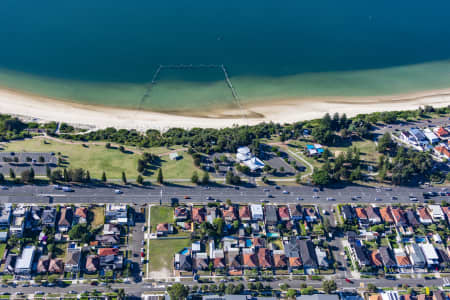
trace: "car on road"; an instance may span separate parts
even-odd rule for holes
[[[145,228],[146,230],[145,226],[142,226],[141,231],[144,232],[145,232]]]
[[[273,195],[269,194],[267,194],[268,199],[269,198],[273,198]]]
[[[113,192],[116,194],[122,194],[123,192],[121,190],[117,189]]]
[[[73,290],[69,291],[69,294],[77,294],[77,292]]]
[[[56,184],[57,185],[54,185],[52,186],[54,190],[61,190],[61,186]]]
[[[63,186],[65,187],[62,187],[63,192],[72,192],[75,191],[71,188],[67,186]]]
[[[314,198],[312,199],[318,199],[320,197],[316,195],[311,196]]]
[[[214,199],[210,196],[208,196],[207,195],[206,200],[212,200]]]
[[[182,198],[186,199],[190,199],[190,196],[185,196]]]
[[[271,190],[267,188],[265,188],[264,187],[263,192],[269,192]]]
[[[299,201],[305,200],[301,197],[298,197],[296,198],[298,202]]]
[[[394,201],[399,199],[395,196],[393,196],[392,195],[391,200],[395,200]]]
[[[15,295],[23,295],[25,293],[21,292],[16,292]]]
[[[285,190],[284,189],[282,193],[285,194],[289,194],[289,191]]]
[[[326,200],[329,201],[335,201],[336,199],[332,197],[327,197]]]
[[[142,240],[141,243],[142,246],[144,246],[146,242],[144,241],[146,240]]]
[[[1,186],[1,190],[8,190],[8,187],[4,186]]]
[[[99,285],[98,284],[98,281],[92,281],[90,284],[90,285],[95,286]]]
[[[319,189],[315,188],[313,188],[313,192],[319,192]]]
[[[382,199],[378,197],[377,198],[376,196],[375,201],[382,201]]]
[[[345,281],[348,283],[353,283],[350,279],[346,278],[345,277]]]
[[[279,186],[275,186],[275,190],[276,189],[278,190],[282,188]]]
[[[409,200],[412,201],[417,201],[419,200],[415,197],[410,197]]]
[[[29,287],[31,285],[27,284],[23,284],[22,287]]]
[[[46,294],[42,291],[36,291],[35,294],[37,295],[41,295]]]

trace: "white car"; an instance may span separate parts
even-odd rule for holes
[[[115,194],[122,194],[123,192],[121,190],[117,189],[113,192],[115,192]]]
[[[331,197],[327,197],[327,199],[326,197],[327,201],[335,201],[335,198]]]

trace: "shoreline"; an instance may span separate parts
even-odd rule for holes
[[[349,118],[359,114],[385,111],[417,109],[419,106],[430,105],[437,107],[450,105],[450,89],[426,91],[399,95],[372,97],[339,97],[251,101],[242,103],[245,114],[239,109],[220,109],[202,112],[198,114],[186,113],[185,115],[92,105],[53,99],[0,88],[0,112],[17,116],[28,121],[45,122],[51,121],[64,122],[83,128],[94,129],[102,129],[108,127],[113,127],[117,129],[135,129],[139,131],[144,131],[148,129],[156,129],[164,131],[174,127],[181,127],[186,129],[197,127],[221,128],[236,125],[253,125],[263,122],[274,122],[285,123],[320,118],[326,113],[346,113]]]

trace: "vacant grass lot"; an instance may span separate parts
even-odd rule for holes
[[[95,228],[96,228],[104,224],[105,214],[104,215],[105,209],[103,206],[98,206],[92,209],[93,216],[94,215],[92,223],[92,227]]]
[[[173,270],[173,264],[174,254],[180,251],[184,248],[190,246],[190,239],[175,239],[173,240],[151,240],[149,245],[150,249],[149,252],[150,262],[149,260],[150,268],[150,272],[164,270]]]
[[[150,219],[152,231],[156,231],[156,226],[161,223],[173,223],[174,220],[173,215],[174,210],[172,207],[160,206],[152,206],[151,209],[151,214]]]
[[[133,180],[138,176],[137,167],[137,162],[140,157],[142,152],[147,152],[159,155],[163,155],[159,164],[152,167],[150,172],[145,177],[156,180],[157,170],[161,166],[165,179],[190,179],[193,171],[197,169],[194,165],[192,157],[180,149],[179,154],[183,156],[180,160],[170,160],[167,154],[181,148],[180,146],[170,147],[171,148],[159,147],[144,149],[139,149],[126,146],[130,151],[124,153],[115,147],[108,150],[102,142],[90,143],[80,144],[40,138],[33,138],[9,143],[5,143],[3,151],[26,152],[53,152],[56,154],[61,153],[65,166],[69,168],[82,168],[89,171],[92,178],[100,179],[103,171],[105,172],[108,179],[121,179],[124,171],[129,180]]]

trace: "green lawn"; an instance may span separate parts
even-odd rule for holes
[[[28,140],[17,141],[5,144],[5,151],[13,151],[17,152],[24,151],[61,153],[69,168],[82,168],[89,171],[92,178],[100,179],[103,171],[105,171],[108,179],[120,179],[123,170],[129,178],[137,178],[137,161],[140,155],[134,154],[126,154],[121,152],[117,149],[107,149],[102,145],[91,145],[84,147],[80,144],[67,144],[51,140],[47,140],[45,144],[43,139],[26,139]]]
[[[150,260],[149,262],[150,266],[150,272],[155,271],[159,271],[164,269],[171,270],[173,269],[173,262],[174,254],[191,245],[190,239],[175,239],[173,240],[150,240],[150,246],[149,254]]]
[[[151,209],[151,214],[150,219],[152,231],[154,231],[155,230],[157,225],[161,223],[172,223],[174,222],[174,218],[173,216],[174,210],[172,207],[162,206],[152,206]]]
[[[92,227],[95,228],[104,224],[105,214],[104,212],[105,210],[104,206],[97,206],[91,210],[94,216],[92,223]]]
[[[6,248],[6,243],[1,243],[0,246],[0,259],[2,259]]]
[[[168,155],[161,156],[161,161],[163,176],[165,180],[176,179],[190,179],[194,171],[199,172],[199,176],[203,175],[195,165],[194,165],[192,156],[184,151],[178,152],[182,158],[178,160],[171,160]],[[155,170],[149,179],[156,180],[157,174]]]

